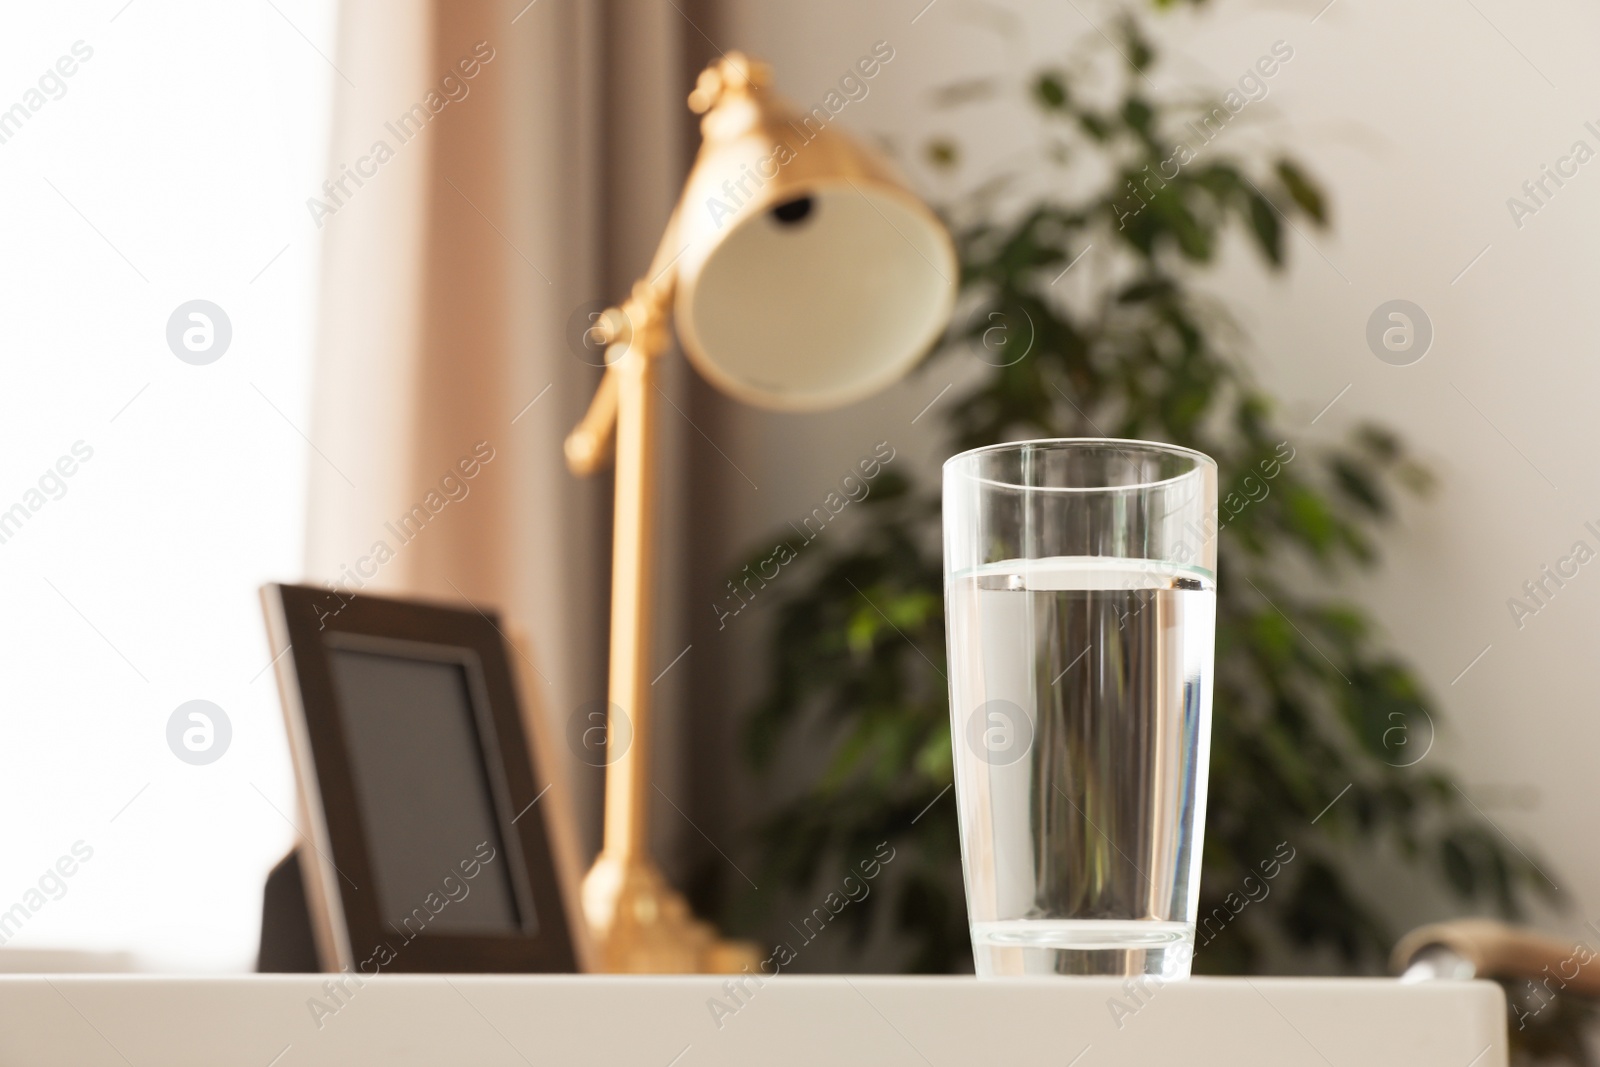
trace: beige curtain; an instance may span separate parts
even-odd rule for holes
[[[578,482],[563,468],[561,440],[585,409],[598,375],[569,345],[569,319],[594,300],[619,297],[647,261],[685,167],[683,28],[672,5],[642,0],[604,4],[552,0],[343,0],[328,187],[308,210],[319,220],[324,241],[306,559],[310,581],[496,607],[530,636],[554,738],[561,739],[572,710],[603,693],[609,542],[607,479]],[[578,806],[590,844],[595,837],[598,772],[577,766]],[[666,686],[662,759],[673,762],[674,690]],[[661,650],[681,648],[671,616],[663,619]],[[670,475],[681,440],[664,450]]]

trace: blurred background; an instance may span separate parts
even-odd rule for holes
[[[5,946],[109,954],[106,965],[209,971],[252,966],[264,872],[293,843],[293,781],[254,590],[265,580],[333,581],[477,439],[505,458],[366,586],[493,603],[530,630],[550,687],[539,697],[557,729],[603,692],[607,485],[574,482],[561,467],[560,440],[581,414],[599,373],[582,328],[644,269],[698,139],[683,97],[706,60],[735,47],[772,63],[779,91],[883,148],[953,223],[970,271],[1048,270],[1065,308],[1088,309],[1119,276],[1115,226],[1001,260],[973,228],[1014,226],[1038,203],[1111,203],[1128,159],[1074,108],[1130,119],[1124,92],[1151,104],[1172,142],[1197,110],[1237,93],[1195,167],[1235,158],[1269,204],[1208,226],[1205,253],[1170,256],[1186,291],[1227,309],[1214,354],[1272,402],[1270,424],[1307,478],[1369,423],[1393,433],[1357,470],[1390,486],[1370,515],[1330,477],[1325,523],[1284,491],[1241,536],[1290,545],[1273,579],[1307,604],[1293,655],[1312,721],[1351,719],[1332,673],[1371,667],[1384,703],[1338,763],[1260,819],[1289,820],[1343,887],[1321,902],[1302,884],[1239,926],[1253,946],[1227,959],[1275,971],[1381,971],[1376,943],[1431,918],[1513,911],[1572,943],[1600,944],[1600,852],[1592,847],[1590,667],[1600,591],[1587,560],[1600,545],[1600,488],[1586,460],[1597,371],[1584,354],[1600,184],[1600,108],[1588,53],[1600,15],[1580,4],[1234,2],[1156,7],[950,0],[787,6],[728,0],[375,4],[278,0],[229,4],[112,0],[0,12],[0,185],[11,208],[0,258],[5,328],[0,507],[25,506],[0,546],[0,657],[6,676],[0,907],[81,842],[94,854]],[[735,615],[728,582],[800,523],[883,442],[914,495],[935,490],[937,465],[976,431],[961,402],[1052,354],[1004,297],[973,275],[948,348],[887,393],[838,413],[769,415],[724,399],[676,360],[669,375],[661,615],[662,729],[657,854],[704,914],[753,937],[808,909],[848,842],[814,842],[809,868],[769,842],[840,795],[824,778],[855,724],[818,714],[763,718],[783,692],[781,621],[797,601],[848,628],[854,615],[828,601],[827,567],[864,551],[895,486],[846,510]],[[926,882],[887,910],[802,958],[803,971],[963,964],[937,932],[959,900],[952,810],[939,817],[938,737],[927,736],[926,676],[889,693],[879,777],[855,763],[849,825],[902,840]],[[174,759],[164,732],[173,709],[191,698],[216,702],[232,725],[225,757],[201,768]],[[168,319],[193,299],[221,308],[231,335],[214,363],[175,359]],[[909,605],[894,633],[868,634],[829,667],[888,655],[891,638],[942,656],[936,607]],[[585,834],[597,844],[600,769],[571,752]],[[1067,427],[1121,407],[1102,364],[1105,393],[1031,425]],[[1363,546],[1341,567],[1292,547],[1340,537],[1347,515]],[[411,139],[384,126],[437,88],[449,102]],[[1347,646],[1318,603],[1350,604],[1367,628]],[[459,91],[440,82],[481,41],[493,54]],[[1250,765],[1215,764],[1212,820],[1251,822],[1246,791],[1218,817],[1218,776]],[[1421,342],[1383,346],[1393,300]],[[325,186],[359,165],[375,175],[336,194]],[[1432,490],[1416,495],[1399,484],[1421,468]]]

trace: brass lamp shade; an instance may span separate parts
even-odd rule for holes
[[[680,201],[674,238],[682,253],[677,263],[676,323],[683,347],[696,368],[722,392],[758,407],[794,411],[833,408],[867,397],[899,379],[927,350],[947,323],[956,296],[957,258],[945,229],[881,159],[825,122],[823,110],[801,116],[768,90],[765,66],[732,57],[703,74],[690,106],[710,104],[702,121],[703,144]]]
[[[631,742],[607,767],[603,846],[582,887],[582,905],[603,969],[613,971],[737,971],[761,964],[753,946],[718,940],[710,926],[695,919],[648,855],[648,819],[656,788],[652,782],[651,643],[657,504],[652,468],[658,431],[658,361],[669,349],[668,322],[674,313],[684,349],[698,370],[721,391],[753,405],[792,412],[835,407],[867,396],[903,375],[943,331],[955,301],[957,269],[953,244],[935,216],[875,156],[830,127],[823,111],[801,117],[768,92],[766,68],[733,52],[702,73],[689,105],[702,113],[703,146],[648,272],[619,308],[609,309],[595,325],[606,345],[606,374],[586,416],[565,442],[569,467],[577,474],[593,473],[614,456],[616,464],[609,680],[610,736],[631,736]]]

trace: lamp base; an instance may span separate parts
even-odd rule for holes
[[[685,900],[668,883],[653,862],[644,857],[619,857],[602,852],[583,880],[581,895],[584,914],[595,940],[599,969],[611,973],[736,973],[759,966],[759,948],[749,941],[720,939],[711,925],[694,917]]]

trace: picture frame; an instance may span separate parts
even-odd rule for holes
[[[361,974],[417,972],[569,972],[586,969],[589,951],[577,895],[578,860],[565,787],[527,674],[532,662],[494,615],[479,609],[273,582],[260,590],[296,775],[302,831],[298,862],[319,968]]]

